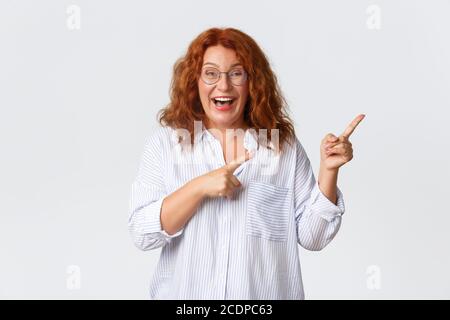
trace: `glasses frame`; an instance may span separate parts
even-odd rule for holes
[[[242,83],[237,85],[238,84],[233,83],[233,81],[230,76],[230,72],[231,72],[237,69],[237,68],[232,69],[227,72],[222,72],[218,69],[214,67],[206,67],[208,68],[203,68],[200,75],[200,79],[206,84],[209,85],[213,85],[219,82],[222,76],[222,74],[226,74],[231,83],[235,86],[241,86],[245,84],[248,79],[248,75],[246,71],[242,68],[243,73],[244,75],[244,79]],[[203,71],[206,69],[216,69],[219,74],[219,75],[218,79],[214,82],[206,82],[203,78]]]

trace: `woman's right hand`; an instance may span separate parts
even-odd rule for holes
[[[252,158],[253,155],[247,151],[246,151],[245,155],[237,159],[236,159],[222,167],[212,171],[197,178],[201,189],[204,196],[209,197],[220,197],[225,196],[230,199],[232,198],[234,193],[237,188],[241,187],[241,183],[233,174],[236,169],[242,164]]]

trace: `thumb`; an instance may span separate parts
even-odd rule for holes
[[[339,138],[332,134],[330,134],[328,138],[328,141],[331,142],[335,142],[339,140]]]

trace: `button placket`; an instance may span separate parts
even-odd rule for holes
[[[229,251],[230,229],[230,225],[228,217],[228,213],[224,207],[225,203],[221,202],[221,208],[219,218],[219,223],[218,246],[219,250],[217,254],[218,258],[217,265],[218,267],[216,275],[217,276],[216,283],[216,288],[218,296],[218,299],[225,299],[226,291],[226,283],[228,267]]]

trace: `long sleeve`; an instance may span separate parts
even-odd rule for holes
[[[297,148],[296,155],[295,182],[295,218],[297,226],[297,238],[298,242],[303,248],[313,251],[317,251],[322,249],[334,238],[340,227],[341,221],[341,217],[345,210],[343,195],[339,188],[337,188],[337,205],[333,204],[320,190],[313,173],[309,159],[301,143],[296,139]]]
[[[160,218],[162,204],[164,199],[167,194],[165,190],[161,157],[163,153],[161,142],[157,132],[151,136],[145,147],[145,150],[140,163],[138,174],[132,185],[130,201],[130,211],[128,223],[129,230],[135,245],[142,250],[149,250],[161,247],[168,243],[174,238],[182,234],[183,229],[172,235],[167,234],[162,228]]]

